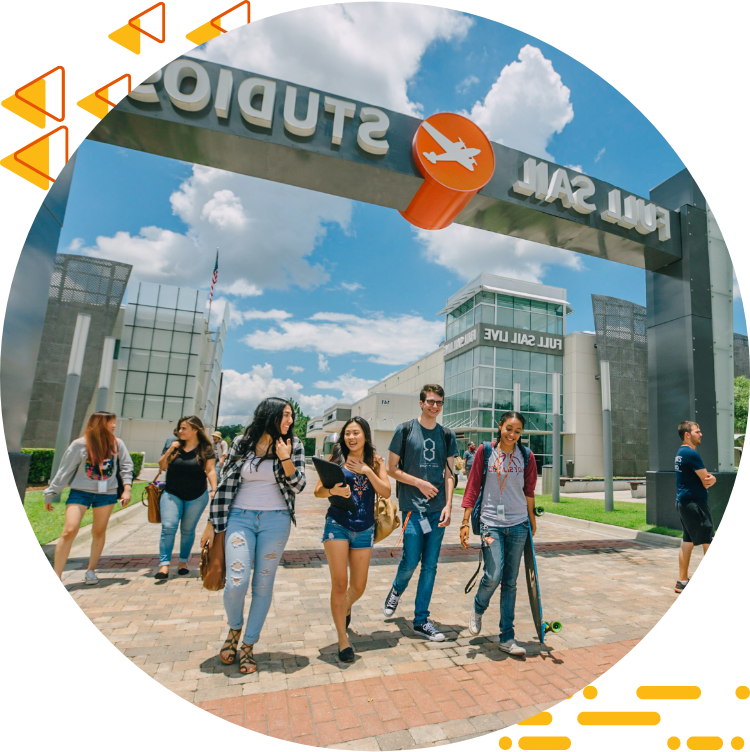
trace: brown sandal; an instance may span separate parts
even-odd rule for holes
[[[220,652],[219,657],[221,662],[226,665],[233,664],[236,659],[237,654],[237,650],[241,629],[230,629],[229,634]],[[225,653],[229,654],[231,658],[226,660],[223,655]]]
[[[253,645],[251,644],[243,643],[239,651],[240,655],[239,662],[239,669],[241,674],[250,674],[255,673],[258,669],[257,663],[253,657]]]

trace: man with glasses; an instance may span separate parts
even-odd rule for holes
[[[442,641],[446,638],[429,620],[429,608],[436,574],[438,559],[445,528],[450,524],[452,497],[454,486],[453,465],[458,449],[454,432],[439,425],[436,420],[443,407],[444,391],[440,385],[428,384],[423,387],[420,394],[420,417],[399,425],[389,447],[388,474],[396,479],[399,505],[404,520],[403,539],[403,553],[394,582],[384,603],[383,612],[386,617],[392,616],[417,566],[422,561],[417,588],[413,628],[415,633],[432,641]]]

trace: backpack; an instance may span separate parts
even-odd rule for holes
[[[399,458],[398,469],[404,470],[404,464],[407,441],[411,431],[412,425],[412,420],[400,425],[407,427],[402,433],[402,441],[400,457]],[[446,455],[449,455],[452,435],[452,430],[442,425],[446,450]],[[404,485],[397,481],[396,488],[396,495],[399,499],[401,495],[401,487]],[[458,479],[454,472],[454,490],[457,485]]]
[[[481,527],[481,509],[489,461],[492,451],[492,446],[491,442],[484,441],[483,444],[483,471],[481,487],[479,494],[472,510],[471,519],[472,532],[476,535],[480,535]],[[524,476],[530,459],[530,450],[519,442],[517,445],[520,450],[524,460]]]

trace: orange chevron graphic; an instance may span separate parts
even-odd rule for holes
[[[166,7],[164,2],[157,2],[156,4],[129,19],[127,24],[108,35],[108,38],[127,49],[135,54],[140,54],[141,35],[148,37],[159,43],[164,43],[166,36]],[[159,7],[161,10],[161,37],[155,36],[141,27],[141,19]]]
[[[65,118],[65,70],[63,66],[57,66],[17,89],[14,95],[2,101],[2,106],[17,115],[40,128],[44,128],[46,124],[45,115],[58,122],[62,122]],[[59,117],[46,109],[46,78],[59,70],[61,74],[61,111]]]
[[[63,131],[65,138],[65,162],[67,163],[69,156],[68,126],[62,125],[53,130],[18,150],[0,161],[0,165],[44,190],[49,189],[49,182],[55,182],[49,174],[50,137],[59,131]],[[20,158],[23,153],[24,159]]]
[[[102,120],[108,113],[111,108],[117,105],[108,99],[109,95],[108,89],[124,79],[127,79],[128,89],[128,94],[132,89],[132,82],[131,75],[127,73],[98,89],[92,94],[77,102],[77,105],[86,111]]]
[[[227,30],[223,29],[219,23],[223,17],[243,6],[247,6],[247,23],[250,23],[250,19],[251,8],[249,0],[243,0],[243,1],[211,19],[210,21],[195,29],[186,35],[187,39],[197,45],[199,45],[219,36],[222,33],[226,33]]]

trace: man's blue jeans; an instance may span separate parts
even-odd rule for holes
[[[171,560],[178,525],[180,529],[180,546],[179,561],[187,564],[194,541],[196,528],[200,518],[208,503],[208,491],[195,499],[188,501],[184,501],[178,497],[165,491],[160,497],[160,508],[162,523],[162,529],[160,539],[160,565],[168,565]]]
[[[434,585],[439,555],[444,533],[446,528],[438,527],[441,511],[437,511],[424,516],[429,520],[432,530],[426,534],[422,531],[419,513],[412,513],[406,526],[403,538],[403,553],[392,588],[400,595],[404,592],[417,566],[421,562],[415,605],[414,626],[425,624],[429,616],[429,606]]]
[[[230,629],[241,629],[243,625],[245,596],[252,580],[252,597],[244,637],[244,643],[256,644],[271,606],[275,576],[291,530],[291,518],[288,510],[274,510],[260,511],[231,508],[225,536],[226,580],[223,599]]]
[[[481,615],[487,610],[491,598],[498,586],[502,584],[500,607],[500,641],[505,642],[515,637],[513,625],[515,612],[516,586],[520,564],[529,530],[528,521],[514,526],[503,528],[482,526],[482,534],[486,542],[483,548],[484,572],[475,599],[474,609],[477,614]],[[486,539],[493,539],[487,546]]]

